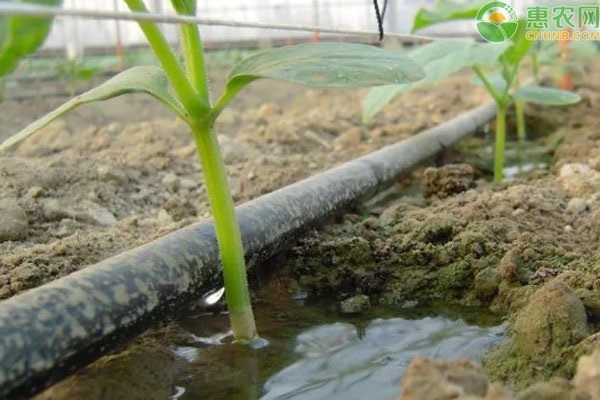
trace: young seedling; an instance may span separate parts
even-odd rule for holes
[[[494,100],[497,106],[496,121],[496,137],[494,161],[494,182],[501,182],[503,177],[503,164],[506,133],[506,118],[507,108],[514,101],[517,119],[517,134],[520,144],[525,142],[525,127],[524,102],[529,102],[541,105],[552,106],[565,106],[578,103],[581,99],[577,93],[534,85],[519,87],[519,75],[521,62],[531,49],[534,42],[526,39],[526,29],[524,21],[519,21],[519,26],[511,44],[499,59],[501,78],[495,86],[485,72],[478,66],[472,67]]]
[[[536,86],[517,87],[520,64],[531,48],[533,42],[526,39],[526,29],[524,21],[519,21],[518,28],[511,41],[495,44],[483,44],[460,42],[433,42],[409,52],[408,56],[423,65],[426,72],[426,78],[413,84],[386,86],[372,89],[363,102],[363,121],[367,122],[387,104],[399,94],[423,85],[437,82],[466,67],[471,67],[494,100],[497,106],[496,123],[496,137],[494,161],[494,182],[502,182],[506,131],[506,117],[507,109],[511,102],[515,101],[518,125],[518,135],[522,142],[525,138],[524,102],[553,106],[563,106],[580,102],[579,94],[561,90]],[[415,18],[413,31],[442,22],[475,18],[479,8],[470,4],[442,1],[437,3],[441,9],[432,11],[421,10]],[[493,67],[499,68],[501,72],[494,77],[488,71]]]
[[[52,22],[52,18],[18,17],[7,18],[5,17],[0,17],[0,101],[4,100],[5,77],[14,71],[18,66],[21,59],[26,56],[36,51],[43,43],[50,30]],[[62,0],[37,0],[37,4],[49,6],[58,6],[62,5]],[[13,3],[21,3],[14,0]]]
[[[123,72],[101,85],[73,99],[27,127],[0,145],[0,151],[24,139],[66,112],[82,104],[105,100],[127,93],[145,92],[162,102],[188,125],[196,144],[214,220],[216,234],[220,252],[231,325],[236,341],[251,341],[258,338],[248,290],[243,247],[232,198],[229,190],[226,172],[214,128],[215,121],[231,100],[249,83],[260,78],[267,78],[314,86],[351,87],[408,83],[424,77],[423,69],[406,56],[365,45],[342,43],[303,44],[268,50],[241,61],[230,72],[225,90],[215,104],[211,102],[204,55],[198,27],[190,24],[179,26],[184,60],[183,65],[155,23],[138,22],[160,65],[136,67]],[[181,15],[196,15],[196,0],[170,0],[174,8]],[[142,0],[124,0],[132,12],[148,12]]]

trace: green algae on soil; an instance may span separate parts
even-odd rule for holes
[[[476,177],[486,174],[479,171],[469,172],[469,165],[450,165],[414,173],[428,197],[400,196],[395,202],[361,209],[345,216],[339,224],[329,226],[300,241],[292,250],[281,274],[294,278],[297,284],[317,296],[329,296],[341,301],[360,295],[368,296],[370,303],[406,307],[442,302],[455,305],[484,307],[511,320],[511,340],[495,349],[484,362],[491,377],[519,388],[550,377],[572,378],[578,356],[591,352],[600,314],[600,251],[597,245],[600,234],[600,161],[599,133],[588,128],[598,122],[587,112],[589,106],[563,112],[566,120],[551,140],[545,139],[542,145],[556,157],[550,170],[535,169],[526,175],[496,186]]]

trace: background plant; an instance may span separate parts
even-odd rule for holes
[[[363,102],[363,121],[368,122],[387,104],[400,94],[426,84],[430,84],[440,81],[468,66],[473,70],[494,100],[497,108],[496,123],[496,137],[494,161],[494,182],[501,182],[503,174],[504,152],[506,137],[506,115],[508,106],[514,101],[516,109],[519,141],[525,141],[524,101],[551,106],[563,106],[580,102],[580,96],[574,93],[535,85],[531,85],[521,88],[519,78],[521,64],[525,56],[531,52],[534,42],[527,40],[525,22],[520,20],[517,32],[509,42],[495,44],[452,41],[435,41],[418,48],[408,51],[407,55],[422,65],[427,73],[424,79],[412,84],[384,86],[372,89]],[[455,3],[443,0],[436,3],[435,10],[422,10],[417,13],[412,32],[437,24],[451,21],[467,19],[473,20],[478,12],[480,3]]]
[[[50,31],[52,18],[25,17],[16,17],[0,17],[0,102],[4,97],[5,77],[17,68],[21,59],[26,56],[36,51],[42,44]],[[36,0],[37,4],[49,6],[57,6],[62,5],[62,0]],[[13,2],[20,3],[18,0]]]
[[[105,100],[127,93],[142,92],[149,94],[163,103],[189,126],[196,144],[214,220],[216,234],[221,256],[231,326],[236,340],[250,341],[258,337],[249,297],[242,241],[228,184],[226,172],[214,128],[215,120],[231,100],[249,83],[260,78],[274,79],[315,86],[350,87],[405,83],[422,79],[424,71],[405,55],[386,51],[372,46],[342,43],[305,44],[272,49],[259,53],[240,62],[230,71],[225,90],[215,103],[211,102],[203,49],[197,25],[180,25],[183,64],[168,43],[156,24],[148,22],[138,22],[158,62],[159,66],[139,66],[122,72],[98,87],[72,99],[54,111],[36,121],[0,145],[0,151],[24,139],[66,112],[82,104]],[[36,41],[43,40],[43,35],[29,22],[21,18],[13,17],[1,20],[2,24],[17,22],[24,32],[36,37]],[[178,14],[196,15],[196,0],[170,0]],[[148,12],[143,0],[125,0],[130,10],[136,12]],[[16,66],[16,57],[11,67]]]

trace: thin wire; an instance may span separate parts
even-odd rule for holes
[[[55,7],[21,4],[12,4],[0,3],[0,15],[12,15],[46,17],[74,17],[94,19],[103,19],[133,21],[142,21],[171,24],[190,24],[210,26],[224,26],[240,28],[249,28],[312,32],[317,31],[324,33],[370,37],[378,35],[371,31],[340,29],[336,29],[306,25],[293,25],[238,21],[200,18],[191,16],[130,12],[104,11],[73,9],[66,9]],[[397,38],[405,42],[415,42],[441,40],[454,41],[462,38],[450,38],[416,35],[396,33],[388,33],[387,36]]]

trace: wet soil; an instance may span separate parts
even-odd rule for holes
[[[408,308],[440,301],[450,304],[486,307],[511,321],[512,339],[495,350],[485,361],[485,373],[500,384],[520,390],[534,382],[552,377],[573,378],[578,355],[592,352],[600,309],[597,244],[600,233],[600,154],[597,107],[599,93],[587,90],[583,104],[566,110],[547,111],[529,106],[530,132],[543,141],[536,149],[556,157],[549,169],[537,169],[499,186],[488,183],[492,139],[483,135],[449,151],[431,163],[439,169],[419,170],[398,184],[405,188],[424,187],[427,197],[397,195],[392,203],[375,203],[347,214],[336,223],[309,235],[291,250],[281,269],[266,289],[288,298],[297,288],[341,302],[368,295],[369,304]],[[184,126],[149,98],[130,96],[82,108],[55,123],[0,158],[0,299],[9,297],[146,242],[210,215],[192,140]],[[488,100],[480,88],[471,86],[471,76],[459,76],[432,88],[418,90],[396,100],[367,127],[360,123],[360,103],[365,90],[318,90],[270,82],[255,83],[224,113],[218,127],[233,194],[238,204],[421,131]],[[119,359],[139,360],[149,380],[168,388],[181,365],[164,346],[183,332],[176,324],[169,324],[135,340],[124,352],[102,359],[76,376],[75,383],[43,393],[40,398],[120,398],[136,398],[133,393],[76,392],[107,370],[118,369]],[[59,104],[60,99],[33,99],[0,104],[0,138],[5,138]],[[158,362],[145,359],[144,346],[155,346]],[[150,366],[159,364],[165,365],[161,381]],[[213,77],[215,88],[222,86],[222,75]]]
[[[510,321],[510,340],[491,351],[484,361],[485,379],[502,383],[523,398],[589,399],[596,386],[581,388],[567,380],[574,377],[579,356],[590,353],[595,346],[599,325],[600,275],[598,241],[600,237],[600,173],[597,119],[589,102],[568,110],[545,110],[530,108],[539,118],[551,113],[547,121],[560,115],[561,127],[543,141],[542,150],[550,143],[559,143],[555,150],[553,164],[548,168],[535,168],[526,174],[497,186],[477,177],[477,170],[468,164],[450,164],[414,173],[423,191],[424,197],[401,196],[393,203],[377,204],[346,215],[339,224],[330,225],[303,240],[291,250],[282,274],[294,278],[296,283],[314,295],[334,297],[343,304],[367,296],[370,303],[407,308],[439,301],[464,306],[484,306]],[[426,381],[434,387],[443,369],[445,374],[460,374],[462,363],[438,364],[420,360],[404,379],[405,399],[447,398],[442,393],[480,394],[481,398],[514,398],[508,392],[493,390],[494,394],[470,392],[470,385],[478,382],[473,369],[463,377],[464,383],[457,392],[442,385],[429,392],[412,392],[410,388],[421,387]],[[590,375],[593,382],[598,382],[595,361],[589,361],[578,374]],[[467,147],[478,139],[462,144],[465,159],[469,159]],[[551,386],[536,383],[553,379]],[[531,162],[531,154],[522,157]]]

